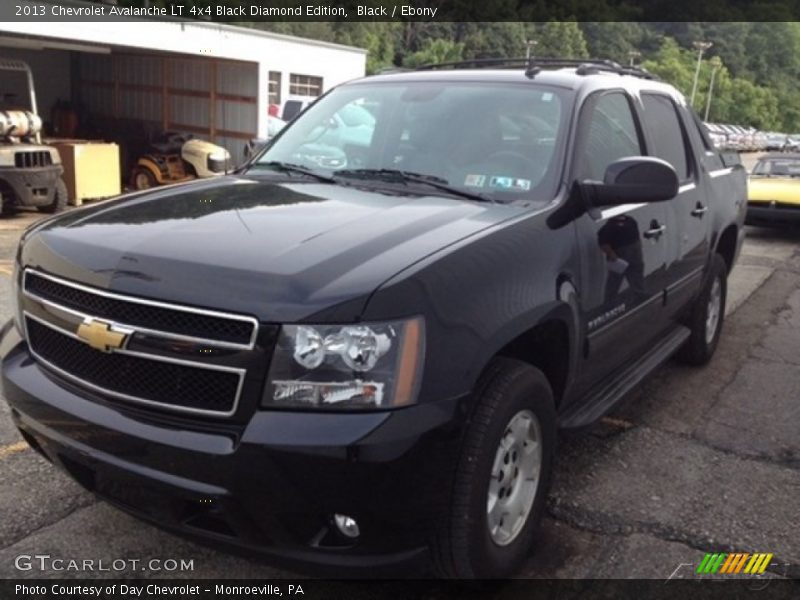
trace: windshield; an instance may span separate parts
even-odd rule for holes
[[[781,177],[789,178],[800,177],[800,158],[778,158],[776,159],[762,160],[757,163],[752,172],[752,175],[760,176]]]
[[[342,86],[319,100],[286,129],[267,149],[254,165],[285,163],[301,166],[343,181],[357,170],[360,184],[373,173],[389,170],[431,176],[453,188],[486,196],[497,201],[510,201],[523,198],[549,200],[554,196],[561,162],[557,158],[565,128],[565,91],[534,84],[486,84],[462,82],[417,82],[400,83],[365,83]]]

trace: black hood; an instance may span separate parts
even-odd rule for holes
[[[370,293],[394,274],[442,248],[519,213],[522,208],[473,202],[452,198],[386,193],[322,183],[284,183],[258,178],[232,176],[124,197],[52,219],[26,237],[22,259],[26,265],[95,287],[155,299],[252,314],[265,321],[286,322],[302,320],[339,305],[335,318],[356,319]]]

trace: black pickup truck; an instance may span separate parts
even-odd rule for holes
[[[15,263],[16,312],[0,338],[3,389],[15,423],[30,445],[103,499],[176,533],[271,556],[276,561],[331,570],[430,565],[442,576],[493,577],[515,574],[535,543],[553,466],[557,429],[587,427],[670,355],[699,366],[711,359],[722,329],[727,279],[741,246],[746,205],[745,172],[736,157],[716,152],[701,123],[677,90],[642,71],[603,61],[550,61],[461,63],[370,77],[337,87],[309,107],[248,164],[229,176],[114,199],[42,221],[24,233]]]

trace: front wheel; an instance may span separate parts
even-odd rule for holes
[[[720,254],[714,254],[704,288],[690,309],[686,322],[691,331],[691,335],[679,351],[677,357],[683,363],[696,366],[702,366],[709,362],[715,351],[719,341],[723,325],[727,292],[727,265]]]
[[[130,178],[130,187],[135,190],[139,191],[149,189],[157,186],[158,184],[155,177],[149,169],[137,165],[132,171]]]
[[[14,196],[10,189],[2,185],[3,182],[0,182],[0,216],[5,217],[13,215],[16,207],[13,200]]]
[[[434,562],[437,574],[445,577],[468,578],[500,578],[514,575],[530,553],[543,512],[551,475],[556,441],[556,418],[551,387],[541,371],[521,361],[503,358],[494,360],[479,383],[474,411],[465,434],[454,485],[449,517],[445,519],[433,547]]]
[[[68,200],[68,194],[66,185],[60,177],[56,180],[55,187],[55,191],[53,201],[47,205],[37,207],[40,212],[49,213],[54,213],[63,211],[66,208]]]

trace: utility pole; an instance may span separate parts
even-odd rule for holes
[[[708,42],[697,41],[693,43],[694,48],[698,51],[698,57],[690,101],[690,105],[694,107],[694,101],[696,93],[701,65],[703,53],[713,46],[713,42]]]
[[[530,61],[532,53],[532,49],[539,43],[535,40],[530,39],[526,40],[526,60]]]
[[[711,59],[710,63],[712,67],[712,71],[709,90],[706,105],[704,119],[705,123],[708,121],[710,109],[714,86],[715,77],[722,65],[721,59],[717,56],[716,56]]]
[[[632,50],[628,52],[629,62],[629,66],[633,67],[638,59],[641,57],[641,52]]]

